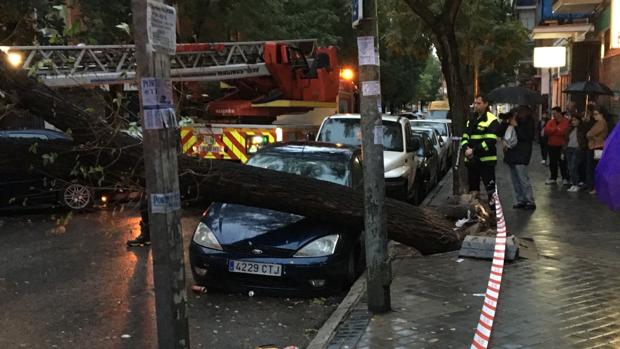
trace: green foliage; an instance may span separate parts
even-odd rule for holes
[[[437,57],[433,55],[429,55],[423,70],[420,75],[417,93],[416,96],[416,100],[425,101],[430,101],[437,100],[439,91],[442,84],[442,75],[440,63]]]
[[[395,0],[388,0],[379,3],[378,11],[379,15],[380,48],[381,66],[381,80],[383,104],[388,106],[392,111],[396,111],[408,103],[415,102],[415,97],[420,84],[419,77],[424,67],[425,60],[428,55],[430,43],[425,36],[420,33],[419,22],[412,21],[412,16],[402,15],[407,12],[406,6],[401,1]]]
[[[61,13],[56,9],[58,5],[63,5],[63,0],[2,0],[0,3],[0,28],[0,45],[21,45],[46,44],[50,43],[63,32],[64,25]]]
[[[528,33],[521,23],[512,13],[512,9],[509,2],[504,0],[472,0],[463,2],[457,21],[457,38],[460,45],[459,51],[461,55],[461,61],[466,68],[465,73],[465,81],[471,83],[473,79],[473,67],[477,64],[480,68],[480,91],[488,91],[502,84],[515,81],[515,69],[519,60],[523,58],[527,52]]]

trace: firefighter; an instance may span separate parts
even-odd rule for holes
[[[496,117],[489,110],[489,102],[485,95],[476,95],[474,102],[474,112],[467,120],[461,143],[461,148],[464,152],[466,165],[468,173],[469,192],[479,192],[481,178],[485,186],[491,208],[494,209],[494,204],[492,197],[495,190],[495,167],[497,160],[496,144],[499,130],[499,123]]]

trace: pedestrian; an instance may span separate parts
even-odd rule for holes
[[[520,106],[514,110],[512,114],[503,124],[507,128],[502,140],[504,151],[504,162],[510,167],[511,176],[516,202],[513,208],[518,209],[535,210],[536,208],[532,187],[527,168],[530,162],[533,148],[533,143],[536,133],[536,125],[530,108],[525,106]]]
[[[575,114],[570,118],[570,125],[566,135],[566,147],[565,151],[571,185],[571,187],[566,191],[571,192],[578,192],[582,184],[583,185],[579,171],[580,165],[584,162],[588,145],[586,134],[584,131],[584,124],[579,116]]]
[[[140,228],[140,234],[134,239],[127,241],[127,246],[131,247],[140,246],[147,246],[151,244],[149,225],[148,208],[148,201],[146,191],[141,195],[140,204],[140,210],[141,220],[139,224]]]
[[[482,95],[476,95],[474,102],[474,112],[467,121],[461,144],[461,148],[464,152],[468,176],[469,192],[474,193],[480,192],[480,180],[483,180],[491,209],[494,209],[494,203],[491,197],[495,191],[495,167],[497,160],[496,144],[499,131],[499,123],[496,116],[489,111],[489,102],[486,96]]]
[[[594,107],[593,112],[593,122],[592,126],[586,135],[588,140],[588,148],[586,160],[586,183],[587,187],[590,191],[590,194],[595,194],[594,172],[597,164],[600,159],[605,140],[608,134],[608,127],[602,111],[599,107]]]
[[[542,115],[538,123],[538,130],[540,150],[542,159],[540,164],[547,165],[548,153],[548,148],[547,143],[548,139],[544,132],[544,128],[546,124],[549,120],[549,115],[545,110]]]
[[[565,138],[569,125],[569,121],[562,114],[560,107],[554,107],[552,110],[552,119],[547,122],[544,129],[544,133],[548,138],[547,145],[548,143],[549,160],[550,178],[544,182],[548,185],[557,183],[558,167],[559,167],[564,186],[569,184],[567,167],[565,159],[563,155],[563,148],[565,145]]]

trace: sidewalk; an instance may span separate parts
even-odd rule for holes
[[[534,188],[538,209],[533,212],[511,209],[514,202],[508,167],[501,162],[497,167],[498,186],[507,221],[508,233],[521,237],[533,237],[538,253],[538,258],[522,259],[506,264],[495,322],[489,348],[620,348],[620,249],[620,214],[611,212],[587,192],[569,193],[560,186],[545,186],[544,181],[548,176],[548,168],[540,164],[540,160],[535,153],[530,166],[530,174]],[[393,279],[391,287],[392,311],[383,315],[370,315],[365,302],[365,279],[359,280],[347,297],[340,310],[345,316],[340,322],[330,318],[318,335],[308,348],[466,348],[470,346],[479,317],[491,265],[490,260],[458,259],[458,251],[426,257],[397,257],[392,263]],[[432,201],[440,202],[450,194],[452,180],[448,179]]]

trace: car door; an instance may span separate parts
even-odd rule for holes
[[[356,190],[363,190],[363,170],[360,157],[361,156],[355,155],[352,160],[351,167],[351,187]]]

